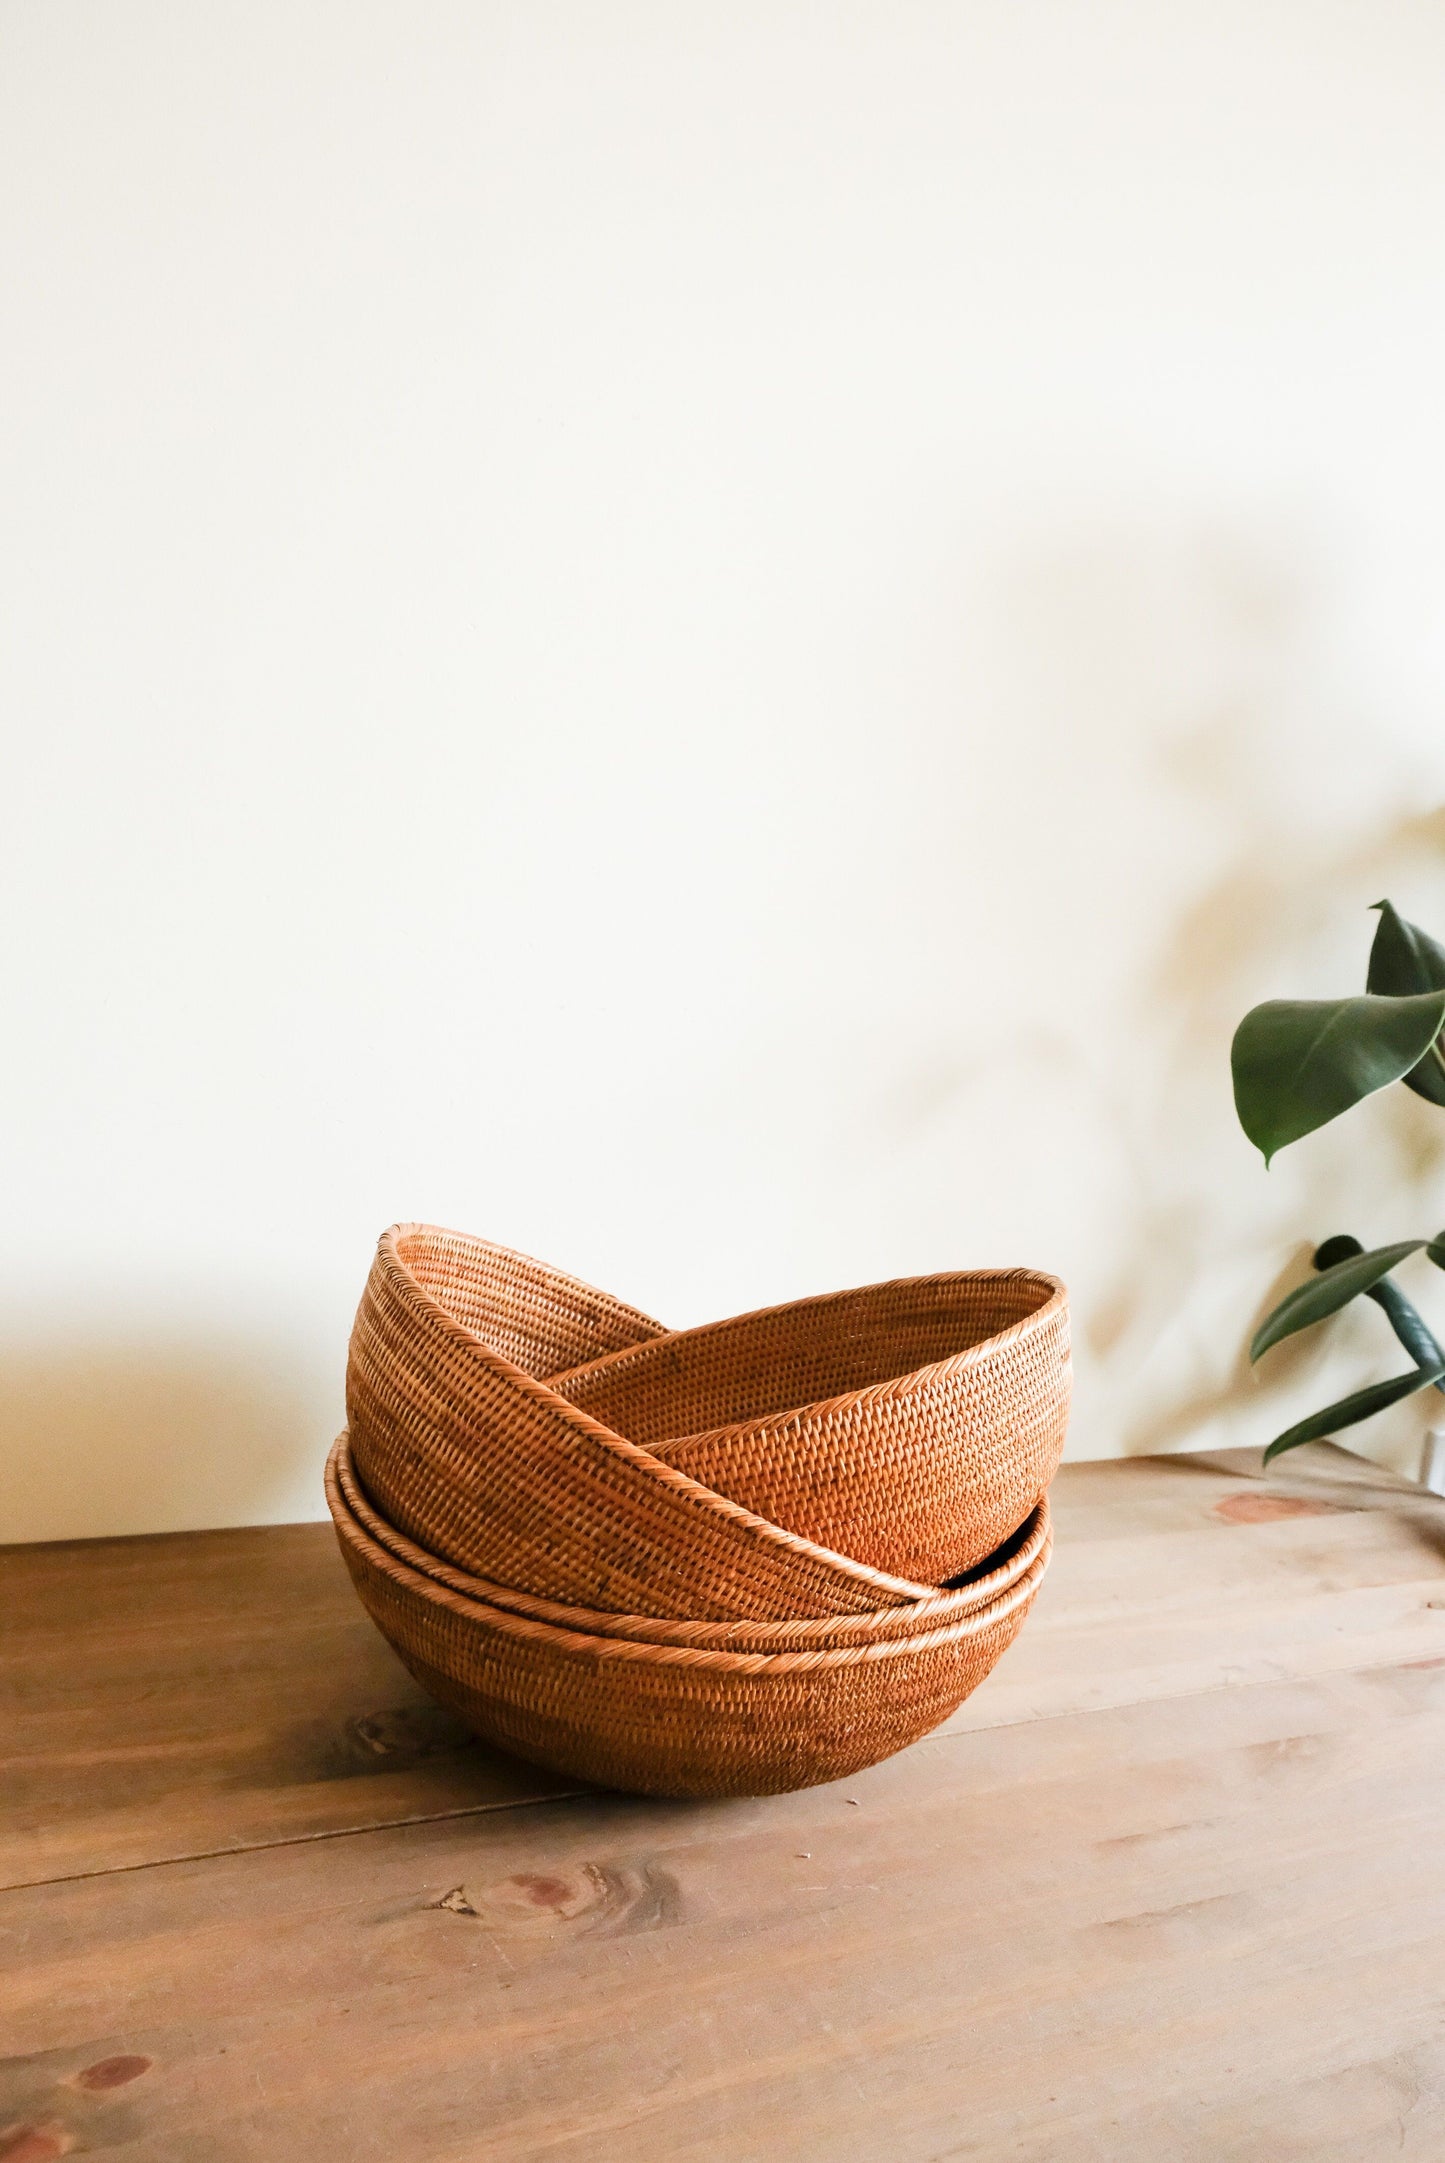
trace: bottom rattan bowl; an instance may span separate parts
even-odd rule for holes
[[[328,1468],[327,1494],[346,1565],[368,1613],[420,1684],[489,1741],[557,1771],[601,1786],[674,1797],[772,1794],[845,1777],[901,1749],[936,1727],[978,1686],[1020,1629],[1048,1561],[1046,1519],[1027,1568],[990,1580],[920,1601],[916,1629],[900,1634],[897,1607],[880,1614],[877,1637],[860,1637],[858,1617],[848,1618],[843,1643],[810,1637],[803,1650],[743,1651],[690,1641],[686,1623],[675,1642],[618,1635],[619,1616],[605,1617],[607,1635],[538,1619],[469,1595],[417,1566],[374,1536],[348,1502],[337,1473],[337,1452]]]

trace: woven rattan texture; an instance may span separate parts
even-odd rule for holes
[[[588,1608],[713,1620],[794,1620],[908,1604],[925,1588],[834,1554],[756,1516],[580,1411],[497,1347],[504,1342],[536,1359],[551,1358],[563,1329],[574,1340],[595,1313],[592,1359],[641,1326],[642,1317],[525,1257],[426,1227],[396,1227],[381,1239],[353,1330],[347,1377],[348,1418],[357,1473],[383,1516],[425,1548],[466,1571],[544,1598]],[[451,1285],[461,1280],[472,1321],[461,1319]]]
[[[628,1615],[578,1608],[536,1598],[456,1569],[403,1535],[376,1511],[356,1477],[347,1435],[341,1435],[334,1446],[326,1468],[326,1496],[338,1526],[348,1515],[358,1529],[406,1566],[470,1600],[580,1634],[727,1650],[773,1652],[862,1644],[913,1635],[965,1618],[1012,1589],[1032,1568],[1052,1540],[1047,1498],[1043,1498],[1012,1540],[957,1588],[939,1588],[910,1606],[888,1608],[869,1614],[780,1623],[707,1622]]]
[[[384,1518],[435,1555],[474,1575],[565,1605],[699,1621],[795,1621],[902,1606],[991,1553],[1026,1519],[1056,1466],[1067,1408],[1069,1366],[1065,1296],[1055,1280],[1028,1272],[990,1272],[880,1286],[671,1336],[592,1288],[487,1243],[421,1227],[396,1227],[381,1240],[353,1333],[347,1395],[355,1470]],[[565,1346],[573,1365],[553,1382],[538,1371]],[[677,1421],[711,1415],[714,1432],[678,1434]],[[750,1417],[722,1432],[715,1415],[742,1407]],[[897,1362],[923,1354],[931,1364],[899,1374]],[[798,1388],[824,1389],[824,1403],[799,1402]]]
[[[555,1389],[605,1425],[649,1447],[660,1459],[793,1533],[888,1572],[930,1584],[974,1566],[1017,1529],[1057,1471],[1068,1420],[1070,1371],[1067,1299],[1058,1280],[1032,1271],[983,1271],[896,1282],[807,1301],[653,1339],[554,1380]]]
[[[419,1286],[503,1358],[531,1375],[544,1376],[657,1337],[663,1326],[595,1288],[522,1255],[466,1235],[426,1226],[394,1227],[398,1246],[404,1247],[407,1268]]]
[[[1045,1540],[1028,1569],[997,1597],[953,1621],[880,1642],[770,1654],[589,1636],[492,1607],[410,1567],[368,1534],[351,1514],[333,1478],[329,1490],[343,1554],[363,1604],[419,1682],[492,1742],[574,1777],[640,1792],[679,1796],[767,1794],[839,1778],[898,1750],[936,1726],[977,1686],[1020,1628],[1048,1560]]]

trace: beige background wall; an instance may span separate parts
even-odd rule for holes
[[[400,1215],[460,1224],[549,1257],[675,1322],[895,1273],[1022,1259],[1062,1270],[1078,1300],[1078,1454],[1259,1440],[1332,1384],[1388,1370],[1373,1313],[1254,1388],[1238,1372],[1239,1338],[1308,1235],[1398,1236],[1445,1222],[1444,1120],[1409,1101],[1366,1108],[1264,1172],[1232,1123],[1225,1048],[1243,1006],[1271,992],[1355,988],[1379,893],[1445,926],[1445,13],[1425,0],[802,5],[703,0],[207,0],[8,0],[0,14],[0,708],[5,724],[0,1536],[27,1538],[315,1515],[351,1311],[377,1230]],[[1406,1406],[1377,1444],[1408,1455],[1422,1415]]]

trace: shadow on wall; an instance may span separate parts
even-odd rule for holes
[[[972,597],[970,677],[952,793],[965,801],[974,765],[996,850],[1015,871],[982,895],[957,851],[959,919],[977,965],[997,951],[1035,965],[991,976],[972,1016],[961,984],[955,1028],[875,1097],[872,1132],[886,1179],[933,1178],[949,1215],[981,1227],[990,1249],[1048,1257],[1072,1283],[1079,1362],[1075,1441],[1086,1456],[1261,1443],[1306,1412],[1400,1368],[1401,1356],[1376,1310],[1345,1316],[1250,1368],[1245,1347],[1255,1321],[1306,1272],[1317,1241],[1348,1229],[1368,1244],[1435,1230],[1445,1219],[1445,1116],[1395,1090],[1263,1167],[1234,1119],[1229,1044],[1243,1012],[1268,996],[1319,997],[1363,988],[1373,902],[1388,892],[1409,913],[1445,926],[1445,820],[1438,732],[1413,714],[1375,711],[1379,629],[1306,528],[1262,520],[1239,530],[1099,531],[1019,555]],[[1362,1448],[1408,1464],[1439,1403],[1409,1402],[1363,1431]],[[1419,1296],[1439,1315],[1440,1283],[1425,1266]],[[1013,1144],[1001,1179],[997,1136]]]
[[[38,1344],[0,1346],[0,1405],[3,1409],[5,1477],[0,1486],[0,1541],[72,1538],[314,1518],[322,1513],[320,1473],[325,1441],[314,1377],[273,1341],[160,1339],[105,1329]]]
[[[1365,961],[1374,923],[1366,903],[1445,863],[1445,809],[1379,821],[1357,836],[1310,848],[1295,828],[1256,838],[1168,932],[1149,990],[1168,1033],[1164,1070],[1170,1095],[1183,1107],[1198,1099],[1192,1078],[1206,1062],[1227,1082],[1227,1054],[1232,1032],[1250,1005],[1262,997],[1335,995],[1363,989]],[[1306,1139],[1292,1154],[1289,1219],[1299,1234],[1288,1260],[1266,1284],[1262,1262],[1253,1309],[1238,1308],[1236,1355],[1216,1380],[1155,1406],[1130,1431],[1131,1452],[1187,1447],[1206,1423],[1260,1409],[1262,1398],[1284,1400],[1319,1364],[1308,1336],[1275,1349],[1265,1370],[1251,1369],[1246,1341],[1281,1296],[1310,1275],[1313,1248],[1328,1236],[1357,1229],[1366,1243],[1436,1231],[1443,1214],[1439,1177],[1445,1166],[1445,1118],[1404,1091],[1392,1091],[1371,1104],[1363,1116]],[[1090,1341],[1102,1361],[1127,1360],[1164,1320],[1170,1300],[1183,1302],[1222,1252],[1224,1226],[1208,1207],[1181,1218],[1168,1192],[1156,1196],[1138,1223],[1136,1246],[1088,1321]],[[1406,1361],[1380,1316],[1361,1309],[1365,1326],[1350,1316],[1349,1339],[1362,1355],[1341,1386],[1326,1388],[1323,1401],[1402,1369]],[[1424,1422],[1440,1417],[1437,1398],[1412,1401],[1349,1441],[1413,1471],[1415,1438]],[[1336,932],[1347,919],[1355,950],[1323,973],[1311,968],[1329,926]],[[1308,1391],[1287,1419],[1321,1401]],[[1250,1149],[1247,1158],[1261,1185],[1268,1176]],[[1199,743],[1189,749],[1217,754],[1222,746]]]
[[[1173,557],[1174,573],[1194,580],[1201,704],[1160,711],[1152,735],[1153,784],[1164,799],[1172,792],[1217,835],[1218,867],[1181,911],[1163,921],[1125,1025],[1153,1053],[1145,1062],[1153,1099],[1119,1105],[1137,1137],[1130,1151],[1140,1172],[1130,1212],[1131,1236],[1081,1318],[1091,1355],[1122,1412],[1120,1441],[1130,1454],[1199,1446],[1203,1436],[1260,1440],[1307,1409],[1400,1368],[1403,1358],[1378,1315],[1366,1309],[1335,1324],[1332,1343],[1306,1337],[1276,1350],[1264,1370],[1251,1369],[1246,1342],[1260,1319],[1308,1270],[1317,1241],[1356,1226],[1367,1243],[1437,1228],[1445,1120],[1405,1092],[1390,1092],[1362,1119],[1314,1136],[1268,1177],[1234,1123],[1227,1054],[1235,1026],[1251,1004],[1268,996],[1324,996],[1363,988],[1371,903],[1387,892],[1437,884],[1445,858],[1445,808],[1399,808],[1413,796],[1411,761],[1370,716],[1341,704],[1331,637],[1333,585],[1304,553],[1258,551],[1216,538]],[[1128,638],[1108,639],[1107,592],[1149,592],[1159,570],[1125,558],[1086,570],[1091,654],[1129,652]],[[1439,1404],[1410,1404],[1353,1441],[1413,1468],[1414,1437]],[[1171,1386],[1158,1350],[1167,1344],[1178,1374]],[[1418,785],[1434,793],[1438,768]],[[1150,1386],[1131,1386],[1153,1364]],[[1118,614],[1134,619],[1137,597]]]

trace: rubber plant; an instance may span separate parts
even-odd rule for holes
[[[1386,900],[1374,905],[1379,913],[1363,995],[1323,1001],[1272,1000],[1250,1010],[1232,1040],[1235,1107],[1244,1131],[1269,1163],[1277,1153],[1396,1081],[1445,1112],[1445,947],[1406,919]],[[1264,1460],[1361,1422],[1431,1385],[1445,1394],[1445,1351],[1390,1275],[1402,1261],[1422,1249],[1437,1267],[1445,1269],[1445,1232],[1368,1250],[1349,1235],[1336,1235],[1315,1248],[1315,1275],[1280,1302],[1257,1329],[1249,1349],[1252,1362],[1286,1338],[1333,1315],[1363,1295],[1379,1306],[1413,1362],[1409,1370],[1363,1388],[1290,1427],[1269,1443]]]

